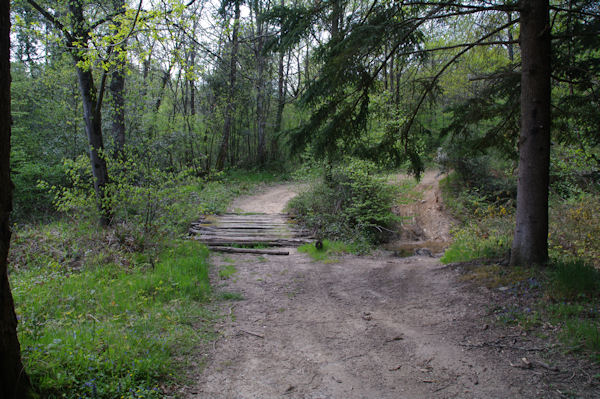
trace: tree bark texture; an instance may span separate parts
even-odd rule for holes
[[[118,155],[123,152],[125,144],[125,104],[124,93],[125,83],[124,62],[119,61],[112,76],[110,86],[109,86],[111,93],[113,102],[112,107],[113,105],[112,123],[111,121],[113,135],[115,142],[115,151]]]
[[[0,77],[0,130],[0,397],[9,399],[18,398],[27,398],[30,391],[30,385],[28,377],[24,370],[21,358],[20,346],[17,335],[17,320],[14,308],[14,304],[8,278],[7,258],[9,249],[11,234],[9,218],[12,207],[12,191],[13,187],[10,177],[10,143],[11,131],[10,98],[10,20],[9,16],[10,0],[0,0]]]
[[[240,7],[240,1],[235,1],[234,22],[232,36],[232,43],[230,64],[229,85],[229,89],[226,106],[222,139],[220,145],[216,161],[215,167],[218,171],[223,170],[229,149],[229,145],[233,116],[235,109],[234,103],[235,99],[235,90],[237,70],[237,56],[239,44],[238,31],[239,33]]]
[[[548,196],[549,178],[551,101],[551,50],[548,0],[527,0],[522,3],[520,38],[522,65],[521,90],[521,129],[519,143],[519,165],[517,195],[516,223],[510,263],[516,265],[543,264],[548,260]]]

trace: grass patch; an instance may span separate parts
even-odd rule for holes
[[[220,278],[223,279],[228,279],[232,276],[237,272],[237,270],[233,264],[227,264],[220,269],[218,273]]]
[[[483,228],[474,223],[472,223],[453,231],[453,242],[445,252],[440,261],[445,264],[457,262],[464,262],[476,259],[486,259],[502,257],[508,252],[511,242],[511,236],[505,232],[493,229]]]
[[[573,261],[561,261],[557,262],[553,265],[553,269],[550,273],[550,277],[549,294],[552,298],[572,301],[573,300],[588,299],[599,296],[600,290],[600,271],[578,259]]]
[[[518,267],[506,267],[498,265],[478,265],[465,274],[461,276],[461,280],[468,281],[491,288],[496,288],[504,286],[513,286],[527,280],[535,277],[535,273],[533,269]]]
[[[224,291],[226,292],[220,292],[217,297],[221,300],[228,301],[240,301],[245,299],[241,293]]]
[[[142,267],[125,268],[115,264],[73,272],[53,267],[15,272],[11,276],[17,311],[20,319],[19,334],[25,365],[36,389],[43,397],[54,398],[134,398],[158,398],[163,396],[158,384],[176,381],[182,370],[174,358],[181,356],[211,336],[210,327],[200,325],[200,320],[209,320],[213,317],[203,305],[210,295],[208,275],[208,251],[205,246],[191,241],[177,241],[160,253],[154,268]]]
[[[305,244],[299,247],[298,251],[302,253],[307,253],[313,260],[327,263],[338,262],[334,257],[341,254],[346,253],[353,252],[352,245],[337,241],[323,240],[322,242],[323,246],[321,249],[317,249],[315,245],[311,243]]]

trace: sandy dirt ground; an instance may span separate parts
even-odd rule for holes
[[[216,290],[240,293],[244,300],[223,303],[220,308],[224,316],[217,327],[220,337],[214,345],[198,355],[198,363],[207,363],[203,371],[183,393],[186,398],[534,398],[599,397],[600,393],[584,370],[563,367],[547,357],[547,348],[537,338],[524,335],[521,330],[493,325],[488,321],[494,295],[489,290],[461,282],[457,268],[443,266],[435,256],[398,257],[391,251],[379,251],[369,256],[344,255],[332,263],[313,262],[308,256],[290,248],[290,256],[223,255],[213,254],[213,283]],[[420,185],[425,201],[415,211],[424,222],[419,240],[447,242],[452,221],[444,215],[435,174],[428,174]],[[235,209],[250,212],[280,212],[298,187],[279,185],[256,196],[242,199],[234,204]],[[231,278],[221,281],[215,271],[231,263],[238,271]]]
[[[236,198],[228,210],[232,212],[259,213],[265,213],[269,214],[278,213],[282,213],[287,202],[298,194],[306,186],[299,184],[282,184],[269,187],[254,195]]]

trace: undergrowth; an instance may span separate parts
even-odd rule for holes
[[[163,396],[159,384],[173,379],[180,374],[182,365],[175,362],[175,357],[204,342],[213,333],[205,321],[214,318],[203,304],[211,297],[208,276],[208,249],[199,243],[176,241],[160,253],[154,267],[133,264],[126,268],[113,263],[76,272],[57,266],[34,268],[12,275],[13,292],[19,317],[19,334],[25,366],[35,388],[43,397],[92,398],[158,398]]]
[[[212,321],[215,316],[208,310],[207,303],[213,299],[208,279],[208,249],[202,244],[180,239],[191,222],[205,212],[225,212],[231,199],[252,189],[262,182],[275,180],[274,174],[231,172],[210,181],[184,174],[175,181],[152,181],[148,187],[138,190],[133,181],[123,182],[118,188],[124,201],[116,206],[113,226],[99,229],[94,201],[88,201],[87,191],[54,189],[58,203],[64,205],[62,218],[43,224],[14,225],[10,257],[10,278],[15,300],[23,359],[36,391],[49,398],[163,398],[172,385],[184,383],[186,364],[191,361],[192,349],[213,338]],[[240,294],[217,295],[216,300],[240,300]]]
[[[317,248],[315,244],[309,243],[303,245],[298,248],[298,252],[306,253],[315,261],[319,261],[325,263],[333,263],[337,262],[336,256],[346,253],[355,253],[360,251],[360,248],[346,243],[337,241],[323,240],[322,243],[322,248]]]
[[[477,264],[469,268],[462,279],[503,291],[507,297],[495,313],[500,322],[516,325],[544,337],[553,336],[562,343],[561,349],[568,352],[580,352],[600,362],[600,243],[600,201],[597,184],[582,184],[578,178],[581,171],[566,168],[555,160],[553,164],[553,180],[550,188],[549,215],[549,254],[551,260],[547,266],[539,268],[529,267],[520,268],[486,264]],[[455,218],[462,222],[454,231],[453,243],[441,259],[445,263],[470,261],[480,259],[508,258],[514,226],[514,201],[511,195],[495,195],[497,189],[512,186],[504,171],[490,170],[484,179],[480,178],[473,181],[467,181],[455,172],[441,183],[445,203]]]
[[[302,193],[290,201],[288,207],[301,223],[318,237],[324,239],[352,242],[366,251],[371,245],[381,242],[390,234],[390,228],[397,219],[391,210],[395,196],[394,189],[382,179],[375,176],[375,166],[367,161],[351,160],[346,163],[338,165],[327,170],[323,178],[316,183],[309,191]]]

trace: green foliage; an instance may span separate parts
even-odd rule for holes
[[[463,223],[453,230],[453,241],[440,260],[444,263],[461,262],[484,258],[496,258],[504,256],[508,253],[512,241],[513,215],[514,210],[511,200],[507,201],[499,197],[491,200],[489,194],[482,194],[475,188],[467,189],[463,187],[464,182],[458,174],[451,174],[440,183],[444,197],[444,201],[455,217]],[[489,191],[484,188],[483,192]]]
[[[591,265],[587,264],[580,260],[574,260],[572,261],[559,261],[554,264],[550,274],[549,294],[554,298],[560,300],[573,300],[585,298],[597,297],[600,292],[600,272]]]
[[[596,194],[600,192],[600,185],[598,177],[600,176],[600,164],[590,156],[590,154],[580,147],[572,145],[553,145],[552,150],[550,168],[550,186],[551,194],[567,200],[579,197],[585,193],[594,193]]]
[[[181,382],[182,369],[189,349],[203,343],[210,334],[211,315],[204,305],[211,297],[208,275],[208,249],[197,242],[172,241],[203,211],[214,212],[224,211],[234,196],[254,188],[260,181],[270,179],[268,174],[240,173],[220,176],[221,181],[207,181],[188,175],[173,181],[162,181],[163,175],[148,183],[135,172],[149,170],[135,167],[131,162],[118,164],[127,166],[134,177],[114,186],[124,203],[115,204],[115,216],[119,221],[112,227],[99,230],[94,214],[95,210],[93,193],[89,185],[89,161],[84,157],[66,163],[71,186],[66,188],[56,187],[57,203],[69,217],[48,224],[16,226],[11,244],[11,282],[18,305],[17,312],[20,319],[20,339],[28,372],[44,397],[100,398],[129,397],[164,397],[161,385]],[[142,182],[157,191],[150,198],[160,202],[157,206],[168,206],[172,220],[161,219],[165,226],[157,226],[161,234],[148,234],[142,243],[124,232],[144,231],[144,219],[140,215],[148,188],[138,191]],[[225,295],[222,300],[240,300],[241,296]],[[159,222],[152,218],[152,226]]]
[[[551,257],[558,258],[571,257],[581,259],[590,264],[600,267],[600,230],[600,198],[594,193],[583,193],[575,198],[563,200],[558,197],[552,197],[550,204],[549,251]]]
[[[453,241],[440,260],[443,263],[463,262],[476,259],[488,259],[501,257],[507,254],[512,241],[510,235],[503,231],[492,229],[487,226],[473,223],[453,231]]]
[[[207,338],[204,328],[199,328],[198,320],[212,318],[203,305],[210,295],[208,276],[208,249],[199,243],[178,241],[161,252],[152,268],[134,262],[126,268],[113,263],[102,267],[89,266],[78,272],[50,263],[39,268],[14,272],[11,277],[20,323],[19,335],[25,364],[34,386],[43,397],[90,398],[158,398],[163,396],[159,386],[166,381],[175,381],[182,365],[175,360]]]
[[[341,164],[326,171],[324,179],[318,183],[310,190],[299,195],[290,201],[289,207],[294,215],[309,229],[315,232],[317,236],[356,242],[364,246],[382,241],[386,236],[388,229],[396,220],[391,210],[394,199],[394,189],[381,179],[374,176],[375,169],[374,165],[366,161],[352,160],[345,164]]]
[[[315,243],[308,243],[303,245],[298,248],[298,251],[302,253],[306,253],[315,261],[320,261],[326,263],[336,262],[335,256],[345,253],[352,252],[356,252],[361,249],[356,247],[356,246],[337,241],[323,240],[321,249],[316,248]]]
[[[11,155],[11,178],[15,188],[13,193],[14,203],[14,210],[11,214],[11,219],[18,223],[33,221],[49,214],[53,214],[53,195],[37,183],[44,181],[53,186],[61,185],[65,183],[64,170],[62,165],[57,165],[49,166],[45,163],[28,160],[25,153],[14,151]]]

